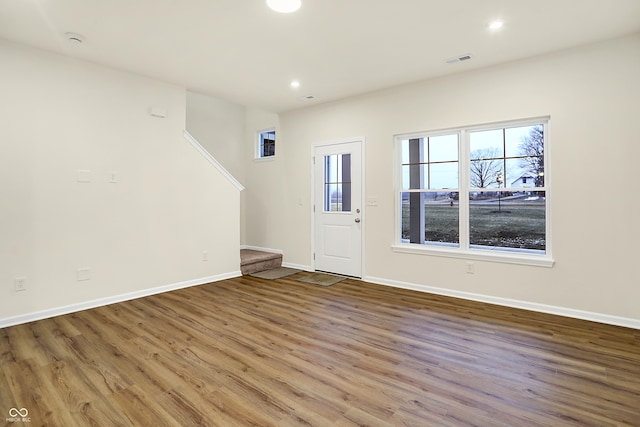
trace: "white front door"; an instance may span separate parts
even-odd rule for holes
[[[344,143],[325,145],[318,145],[314,147],[314,245],[315,269],[328,272],[357,277],[362,277],[362,229],[363,225],[362,204],[362,140]]]

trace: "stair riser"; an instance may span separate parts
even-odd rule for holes
[[[241,266],[241,273],[244,275],[252,274],[258,272],[264,271],[280,267],[282,263],[282,257],[261,261]]]

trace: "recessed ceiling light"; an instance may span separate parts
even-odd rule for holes
[[[81,35],[76,33],[71,32],[67,32],[66,34],[65,32],[65,36],[70,43],[75,44],[82,44],[85,40],[84,36]]]
[[[297,10],[301,7],[301,0],[266,0],[267,5],[273,10],[280,13],[289,13],[293,12]]]
[[[295,80],[291,82],[290,85],[292,88],[296,89],[300,87],[300,82],[296,80]]]
[[[489,25],[489,29],[492,31],[497,31],[501,29],[503,27],[504,23],[502,20],[494,20],[496,21],[492,21]]]

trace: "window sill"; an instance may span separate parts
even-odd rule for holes
[[[257,157],[253,159],[255,163],[256,162],[266,162],[275,161],[276,157],[275,154],[274,156],[262,157]]]
[[[410,244],[396,244],[391,247],[394,252],[453,258],[469,260],[494,262],[542,267],[553,267],[555,261],[547,255],[531,255],[519,253],[497,251],[493,250],[481,250],[465,251],[458,249],[454,249],[443,247],[425,247],[424,245]]]

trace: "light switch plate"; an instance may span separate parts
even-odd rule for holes
[[[77,170],[77,182],[80,183],[90,183],[91,181],[91,170]]]
[[[25,291],[27,290],[27,278],[25,277],[16,277],[15,280],[15,290],[16,292]]]
[[[78,269],[77,270],[77,281],[86,281],[91,279],[91,269],[89,268],[80,268]]]

